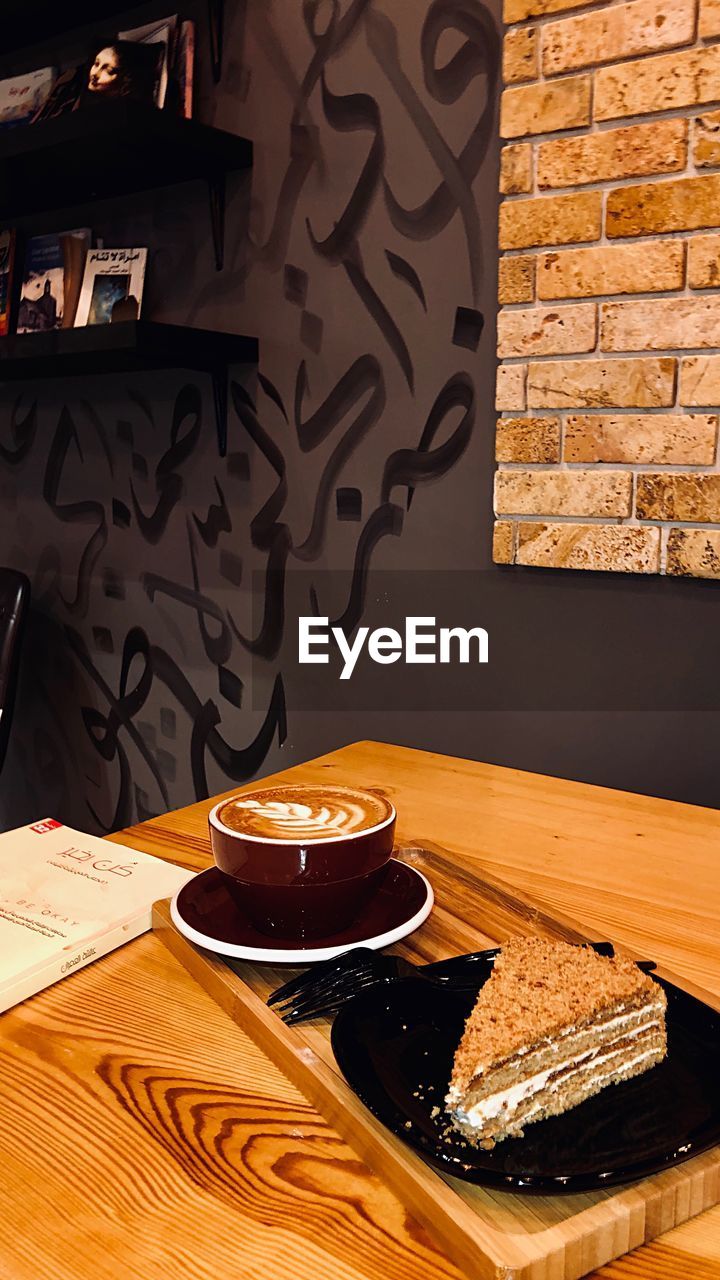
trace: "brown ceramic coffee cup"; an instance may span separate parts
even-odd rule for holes
[[[210,841],[214,858],[237,905],[259,930],[269,935],[302,940],[324,936],[345,928],[355,919],[382,882],[393,847],[396,813],[393,804],[371,790],[324,785],[267,786],[221,801],[209,814]]]

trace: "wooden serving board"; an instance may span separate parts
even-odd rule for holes
[[[239,973],[219,958],[190,944],[172,927],[167,902],[155,906],[154,927],[165,944],[216,1001],[248,1033],[431,1232],[471,1280],[575,1280],[720,1201],[720,1147],[637,1184],[595,1193],[540,1197],[483,1189],[439,1173],[375,1120],[344,1081],[331,1051],[328,1020],[288,1028],[265,1003],[267,995],[297,971],[286,966],[238,964]],[[422,870],[433,884],[437,903],[427,923],[394,950],[414,961],[434,960],[495,945],[516,934],[533,934],[577,943],[590,938],[568,920],[546,914],[499,882],[481,879],[465,866],[459,867],[447,851],[424,846],[402,849],[396,856]],[[714,997],[659,970],[666,977],[718,1008]]]

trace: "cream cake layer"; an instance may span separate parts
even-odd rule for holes
[[[531,1076],[526,1076],[511,1086],[488,1095],[467,1108],[456,1107],[453,1117],[455,1124],[474,1140],[480,1135],[485,1139],[513,1136],[526,1125],[551,1115],[559,1114],[612,1084],[641,1073],[662,1060],[666,1053],[665,1029],[656,1022],[642,1028],[640,1034],[622,1038],[602,1048],[567,1059]]]
[[[661,989],[657,987],[658,999],[653,1003],[628,1010],[626,1005],[621,1006],[609,1017],[595,1023],[591,1022],[579,1027],[572,1025],[562,1034],[553,1039],[545,1038],[536,1045],[526,1046],[505,1061],[501,1061],[489,1068],[483,1065],[463,1090],[452,1083],[445,1101],[451,1106],[457,1106],[463,1098],[467,1107],[494,1091],[513,1086],[520,1070],[524,1078],[550,1067],[562,1058],[575,1057],[597,1047],[599,1041],[609,1041],[621,1034],[636,1034],[652,1022],[658,1024],[664,1020],[665,997]]]

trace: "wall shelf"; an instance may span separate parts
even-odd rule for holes
[[[3,54],[66,34],[69,29],[117,18],[147,3],[147,0],[67,0],[66,4],[58,0],[2,0],[2,18]],[[224,23],[224,0],[206,0],[210,38],[211,56],[214,78],[218,83],[222,70],[223,31]],[[158,10],[168,8],[158,2]],[[122,23],[127,28],[131,23]]]
[[[0,382],[109,373],[123,373],[162,369],[187,369],[210,373],[212,378],[220,456],[225,456],[227,445],[227,381],[228,365],[258,362],[258,344],[257,339],[238,335],[142,320],[105,325],[98,325],[40,333],[10,335],[0,338]]]
[[[238,135],[133,102],[118,100],[95,104],[90,108],[32,125],[0,132],[0,222],[6,223],[21,217],[79,205],[92,201],[203,178],[208,186],[216,266],[221,270],[224,255],[225,174],[247,168],[252,164],[252,143]]]

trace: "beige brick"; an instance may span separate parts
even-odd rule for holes
[[[700,0],[699,27],[699,36],[704,39],[720,36],[720,0]]]
[[[668,407],[674,402],[676,359],[669,357],[648,359],[597,359],[530,363],[528,370],[527,403],[530,408]]]
[[[696,236],[689,241],[688,269],[688,283],[693,288],[710,288],[720,286],[720,235]]]
[[[527,369],[525,365],[502,365],[497,368],[496,381],[496,409],[500,411],[507,410],[523,410],[526,405],[525,385]]]
[[[590,89],[591,81],[589,76],[579,76],[560,80],[553,83],[546,82],[506,89],[501,97],[500,135],[503,139],[543,133],[590,124]]]
[[[597,132],[586,136],[557,139],[541,143],[538,149],[537,166],[538,186],[544,189],[579,185],[586,183],[683,170],[686,164],[688,125],[687,120],[673,119]]]
[[[648,184],[641,184],[609,191],[607,202],[606,229],[609,237],[630,236],[714,227],[720,225],[720,175],[709,175]]]
[[[528,143],[505,144],[501,152],[500,183],[500,190],[502,194],[519,194],[526,193],[532,190],[533,181],[532,176],[532,145]]]
[[[712,465],[715,458],[718,424],[718,415],[700,414],[669,414],[629,415],[571,415],[565,422],[564,459],[576,463],[634,463],[665,465]]]
[[[503,18],[506,25],[523,21],[527,18],[560,12],[581,7],[585,4],[587,0],[504,0],[503,11]]]
[[[654,573],[659,571],[660,530],[653,528],[635,528],[614,525],[548,524],[532,522],[520,524],[516,563],[527,566],[621,572]]]
[[[499,242],[501,250],[543,245],[553,245],[596,240],[600,237],[602,210],[602,198],[599,190],[560,196],[547,196],[535,199],[509,201],[501,205],[499,217]]]
[[[537,275],[538,298],[548,299],[680,289],[684,282],[685,245],[680,241],[651,241],[639,244],[603,246],[599,248],[576,249],[544,254],[539,259]]]
[[[710,168],[720,166],[720,111],[706,113],[695,118],[693,132],[693,158],[696,166],[702,168]]]
[[[666,472],[637,475],[636,514],[640,519],[685,521],[711,523],[720,521],[720,474],[689,473],[685,474]]]
[[[494,525],[492,557],[495,564],[512,564],[514,555],[514,536],[515,526],[512,522],[504,521],[496,521]]]
[[[673,298],[601,304],[600,346],[602,350],[615,352],[715,347],[720,346],[720,296],[704,296],[699,298]]]
[[[600,68],[595,74],[594,117],[598,121],[693,106],[718,101],[718,80],[720,73],[720,46],[711,46]]]
[[[720,356],[707,356],[687,357],[682,360],[679,397],[681,405],[692,406],[705,406],[713,407],[720,404]]]
[[[495,478],[495,509],[498,514],[575,516],[628,516],[631,510],[632,488],[632,474],[628,472],[594,471],[552,471],[498,471]]]
[[[705,530],[671,529],[668,540],[666,573],[670,575],[687,576],[715,579],[720,578],[720,530]]]
[[[498,301],[502,304],[528,302],[534,300],[535,282],[536,258],[530,255],[520,255],[518,256],[501,258],[499,262],[498,277]]]
[[[580,16],[567,18],[545,26],[543,30],[543,71],[545,75],[552,75],[640,54],[654,52],[692,42],[694,38],[695,0],[635,0],[631,3],[611,5]]]
[[[585,303],[560,307],[532,308],[501,312],[497,318],[498,355],[502,358],[518,356],[584,353],[592,350],[596,342],[596,305]]]
[[[506,83],[522,82],[535,79],[538,74],[538,29],[525,27],[512,30],[505,34],[503,48],[503,78]]]
[[[540,417],[536,418],[503,418],[498,420],[496,430],[496,461],[503,463],[511,462],[520,463],[549,463],[558,462],[560,457],[560,435],[559,420],[555,417]]]

